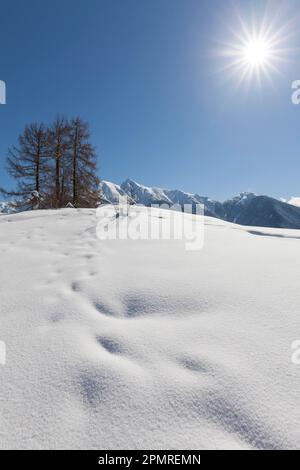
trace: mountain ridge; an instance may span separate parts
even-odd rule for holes
[[[103,202],[115,204],[119,202],[119,197],[123,198],[128,197],[130,203],[141,204],[147,206],[154,204],[178,205],[182,207],[186,204],[191,204],[194,213],[197,204],[203,204],[205,215],[210,216],[230,222],[242,225],[294,229],[300,229],[300,207],[278,199],[265,195],[259,195],[249,192],[242,192],[230,199],[221,202],[206,196],[202,196],[196,193],[191,193],[183,191],[179,189],[169,189],[145,186],[131,179],[127,179],[120,185],[105,180],[100,183],[100,188],[103,198]]]

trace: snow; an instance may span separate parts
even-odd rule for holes
[[[123,191],[134,199],[138,204],[149,205],[158,203],[161,204],[175,205],[180,204],[180,205],[189,204],[202,204],[207,205],[207,210],[214,211],[217,202],[207,197],[200,196],[196,194],[182,191],[177,189],[173,190],[166,189],[155,187],[148,187],[129,179],[120,185]]]
[[[297,207],[300,207],[300,197],[297,197],[293,196],[288,202],[288,203]]]
[[[181,210],[181,206],[189,204],[195,209],[195,205],[199,204],[203,205],[205,210],[206,215],[219,217],[223,215],[223,211],[221,203],[210,198],[201,196],[195,193],[191,193],[176,189],[172,190],[155,187],[148,187],[128,178],[120,186],[110,182],[104,181],[101,183],[100,187],[107,202],[114,204],[118,203],[118,195],[121,194],[121,196],[127,195],[132,202],[148,206],[160,204],[164,204],[175,207],[176,205],[180,211]]]
[[[164,203],[168,204],[172,204],[172,200],[166,194],[163,189],[154,187],[155,188],[148,187],[140,184],[132,180],[128,179],[120,185],[122,190],[131,197],[132,197],[135,202],[140,204],[149,205],[157,203],[161,204]]]
[[[238,204],[239,204],[243,205],[248,203],[250,201],[257,196],[255,193],[247,192],[244,192],[240,193],[236,196],[231,199]]]
[[[190,252],[185,250],[182,240],[99,240],[96,235],[97,218],[95,210],[64,209],[59,211],[34,211],[0,217],[0,340],[6,343],[6,365],[0,365],[0,448],[41,449],[72,448],[107,449],[300,448],[300,368],[291,361],[293,342],[300,339],[299,231],[239,226],[209,217],[205,218],[205,242],[202,250]],[[141,215],[147,218],[147,209],[140,206]],[[150,215],[158,224],[157,212]]]
[[[125,193],[120,186],[114,183],[107,181],[103,180],[100,184],[100,190],[106,200],[113,204],[117,204],[118,203],[126,198],[126,194]]]
[[[298,198],[292,198],[288,205],[286,200],[280,200],[267,196],[261,196],[254,193],[246,192],[239,193],[238,195],[221,203],[208,197],[200,196],[195,193],[190,193],[175,189],[171,190],[153,187],[148,187],[140,184],[132,180],[128,179],[120,186],[106,181],[102,182],[100,186],[103,196],[102,201],[107,203],[118,204],[120,195],[122,200],[127,195],[130,201],[139,204],[148,206],[160,204],[165,204],[181,211],[182,206],[189,204],[191,209],[195,212],[196,208],[200,203],[204,208],[204,212],[206,216],[212,216],[226,221],[244,225],[287,228],[288,229],[300,229],[300,206]]]
[[[6,202],[0,202],[0,215],[4,214],[8,214],[14,212],[14,211],[10,204]]]

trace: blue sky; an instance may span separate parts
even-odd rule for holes
[[[291,82],[300,78],[300,52],[286,53],[290,61],[280,64],[280,75],[272,74],[272,83],[263,79],[260,88],[254,80],[247,89],[244,83],[238,89],[238,78],[220,70],[225,61],[215,51],[237,25],[234,14],[237,10],[247,20],[252,9],[259,18],[263,1],[182,0],[1,0],[0,31],[0,79],[7,83],[7,104],[0,107],[0,185],[12,186],[3,168],[8,146],[15,143],[25,124],[34,121],[50,122],[57,113],[80,115],[90,122],[93,142],[99,154],[99,176],[119,183],[129,177],[145,184],[171,188],[175,187],[224,200],[241,191],[252,191],[279,197],[287,197],[300,194],[300,107],[291,104]],[[299,14],[299,1],[270,2],[272,12],[280,11],[280,21],[295,20]],[[300,50],[300,34],[292,24],[289,29],[291,34],[285,46]]]

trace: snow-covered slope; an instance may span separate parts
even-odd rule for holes
[[[291,362],[291,343],[300,338],[300,292],[299,285],[300,245],[299,232],[290,230],[246,228],[211,218],[205,218],[205,245],[201,251],[185,252],[183,242],[171,240],[151,241],[115,240],[100,241],[96,236],[96,211],[66,209],[59,211],[38,211],[0,217],[0,339],[6,343],[7,363],[0,367],[0,448],[15,448],[174,449],[231,448],[299,448],[300,394],[300,368]],[[157,224],[168,214],[153,211],[150,219]],[[147,222],[147,208],[138,207],[142,221]],[[127,218],[112,219],[108,228],[112,231],[117,219],[122,226]]]

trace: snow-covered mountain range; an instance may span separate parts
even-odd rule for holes
[[[240,194],[222,203],[216,200],[193,193],[185,192],[177,189],[173,190],[144,186],[132,180],[128,179],[120,185],[106,181],[102,181],[100,186],[104,200],[110,203],[117,203],[120,197],[126,196],[133,202],[147,206],[154,204],[165,204],[172,205],[177,204],[181,206],[185,204],[191,204],[194,206],[199,203],[204,204],[205,215],[212,216],[227,221],[244,225],[255,226],[286,228],[300,229],[300,208],[289,203],[267,196],[246,192]]]
[[[259,195],[248,192],[241,193],[234,197],[223,202],[218,201],[208,197],[202,196],[196,193],[191,193],[176,189],[168,189],[153,187],[148,187],[138,183],[129,178],[120,185],[104,180],[99,184],[103,202],[114,204],[119,203],[120,199],[127,197],[130,202],[142,205],[149,206],[153,204],[166,204],[169,206],[177,205],[182,207],[186,204],[191,204],[194,211],[197,204],[203,204],[205,215],[215,217],[226,221],[249,226],[256,226],[278,228],[300,229],[300,211],[299,198],[294,197],[288,202],[280,200],[264,195]],[[15,211],[8,202],[0,202],[0,214],[7,214]]]

